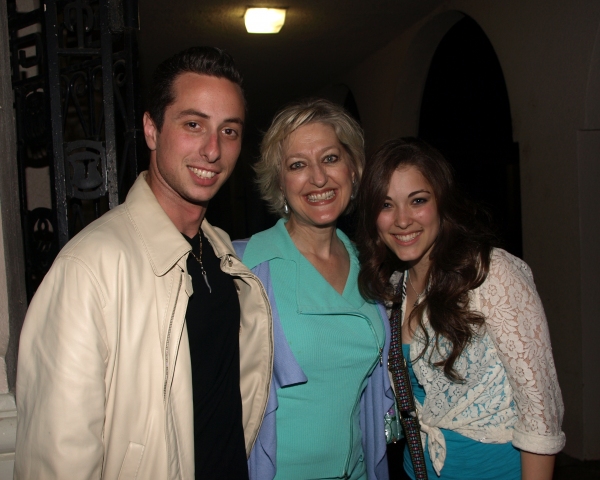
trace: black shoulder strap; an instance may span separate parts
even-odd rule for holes
[[[414,401],[407,364],[402,352],[401,328],[402,322],[401,302],[393,305],[390,321],[391,331],[391,340],[389,354],[389,369],[392,374],[397,404],[400,411],[400,420],[403,428],[415,474],[416,480],[427,480],[427,473],[420,433],[420,428]],[[402,278],[397,287],[397,294],[402,288],[402,300],[406,295]]]

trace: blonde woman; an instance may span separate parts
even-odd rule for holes
[[[385,366],[387,318],[376,304],[365,301],[357,287],[359,265],[355,248],[346,235],[335,227],[339,217],[349,210],[357,191],[364,163],[363,138],[361,128],[342,108],[324,100],[312,100],[291,105],[277,114],[262,143],[261,154],[256,170],[262,196],[281,218],[274,227],[255,235],[245,244],[236,244],[243,262],[259,276],[267,289],[273,310],[275,329],[275,360],[270,402],[260,434],[249,461],[250,478],[262,480],[307,478],[386,479],[388,474],[385,452],[384,413],[391,407],[393,398]]]

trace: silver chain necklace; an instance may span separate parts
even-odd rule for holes
[[[409,270],[407,270],[407,274],[409,282],[409,283],[415,294],[417,296],[415,301],[413,305],[413,308],[417,306],[421,301],[425,294],[426,293],[427,287],[426,286],[420,294],[416,291],[416,290],[412,283]]]
[[[196,256],[193,251],[192,249],[191,253],[192,255],[199,264],[201,269],[201,273],[210,293],[212,293],[211,287],[208,280],[207,274],[204,268],[202,260],[202,253],[203,249],[202,242],[202,233],[200,229],[199,231],[199,256]]]

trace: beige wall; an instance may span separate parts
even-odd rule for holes
[[[597,344],[600,340],[600,255],[596,252],[600,241],[600,167],[600,133],[588,131],[600,128],[600,41],[596,40],[600,23],[600,2],[587,0],[545,2],[529,0],[457,0],[447,2],[346,75],[341,81],[350,87],[356,99],[370,150],[391,136],[416,134],[421,97],[430,61],[437,45],[447,30],[465,14],[473,18],[485,31],[496,51],[504,73],[512,112],[514,141],[520,144],[520,158],[524,257],[533,269],[538,289],[544,303],[550,327],[556,364],[566,406],[564,426],[567,437],[566,452],[579,458],[600,458],[600,361]]]
[[[13,106],[13,94],[10,79],[8,33],[5,15],[0,15],[0,206],[0,480],[12,478],[16,427],[16,410],[13,394],[16,375],[16,363],[19,334],[26,308],[24,262],[18,193],[15,122]],[[0,0],[0,12],[6,12],[6,0]]]
[[[16,373],[16,361],[18,337],[26,309],[25,278],[25,268],[22,244],[22,235],[20,219],[20,208],[18,194],[18,177],[16,157],[16,143],[15,120],[13,106],[13,95],[10,77],[8,34],[5,15],[0,16],[0,169],[1,173],[0,178],[0,394],[7,393],[14,388]],[[0,11],[6,11],[6,0],[0,0]]]

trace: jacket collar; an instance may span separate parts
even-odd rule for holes
[[[272,260],[276,258],[290,259],[290,252],[296,252],[297,250],[285,227],[285,219],[280,219],[273,227],[264,231],[253,235],[246,248],[243,260],[246,265],[251,269],[263,262]]]
[[[323,278],[317,289],[314,284],[307,283],[306,278],[314,278],[314,268],[307,259],[303,257],[294,244],[285,227],[285,220],[280,219],[274,227],[254,235],[248,244],[244,253],[243,261],[251,269],[264,262],[279,258],[289,262],[289,274],[296,277],[296,290],[297,312],[307,314],[342,313],[355,312],[362,307],[364,301],[358,292],[358,287],[356,282],[359,266],[355,248],[343,231],[337,230],[337,235],[346,247],[350,256],[351,265],[347,284],[344,291],[345,295],[338,295]],[[330,291],[327,304],[323,302],[323,292]],[[345,297],[346,295],[354,301],[360,299],[357,305],[351,304]]]
[[[212,226],[205,218],[201,225],[202,231],[209,241],[217,257],[221,259],[228,255],[235,255],[235,253],[232,249],[231,241],[228,235],[224,231]]]
[[[147,172],[142,172],[138,177],[129,192],[125,201],[125,207],[137,233],[155,275],[163,276],[184,256],[191,250],[190,245],[181,234],[161,207],[146,181]]]
[[[249,268],[253,268],[263,262],[278,258],[289,259],[297,254],[301,255],[290,236],[285,227],[286,220],[282,218],[271,228],[253,235],[244,252],[244,256],[243,261]],[[350,240],[342,231],[338,229],[337,234],[338,238],[343,242],[350,255],[351,261],[353,261],[357,255],[355,247]]]
[[[129,217],[138,234],[155,275],[161,276],[167,273],[183,257],[191,251],[190,245],[181,234],[161,207],[146,181],[147,172],[142,172],[138,177],[128,193],[125,204]],[[229,238],[220,231],[211,225],[204,219],[201,226],[203,232],[210,242],[217,256],[221,258],[229,254],[234,254],[230,246]]]

